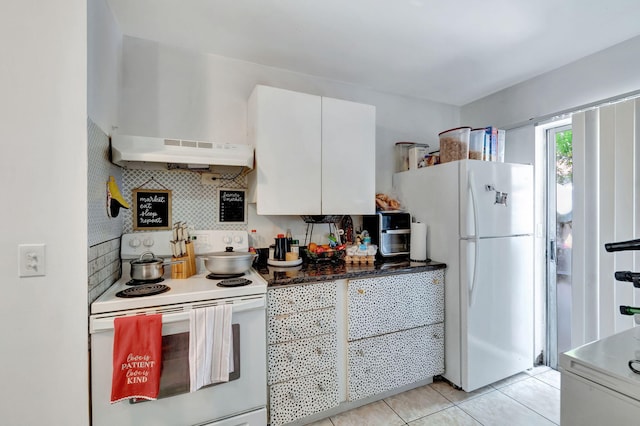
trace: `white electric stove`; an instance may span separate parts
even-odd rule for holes
[[[251,281],[249,285],[234,287],[222,287],[217,285],[225,278],[208,279],[209,273],[205,268],[202,260],[196,256],[216,252],[224,252],[226,247],[233,247],[233,251],[242,252],[248,251],[248,233],[244,231],[201,230],[192,232],[192,236],[196,257],[197,274],[186,279],[171,279],[171,265],[165,266],[162,284],[169,287],[168,291],[158,294],[139,297],[118,297],[117,294],[132,287],[128,284],[131,280],[129,261],[137,259],[145,252],[150,252],[166,261],[171,261],[171,248],[169,243],[172,239],[172,231],[141,232],[122,235],[121,243],[122,277],[95,301],[91,304],[91,314],[96,314],[158,306],[260,294],[266,294],[267,282],[252,268],[241,277]]]
[[[171,279],[171,265],[166,266],[161,284],[170,288],[162,293],[137,297],[119,297],[117,293],[136,286],[130,285],[130,261],[148,251],[170,262],[172,231],[124,234],[121,241],[122,277],[91,305],[90,327],[91,347],[91,400],[92,426],[172,426],[180,424],[222,426],[263,426],[267,425],[266,402],[266,281],[252,268],[242,276],[250,284],[234,287],[221,287],[217,285],[227,278],[210,279],[202,260],[196,262],[198,274],[185,279]],[[160,392],[157,400],[138,402],[131,400],[110,404],[112,379],[114,336],[114,319],[119,316],[162,314],[162,371],[160,381]],[[234,369],[229,375],[228,382],[221,382],[190,392],[189,367],[190,314],[193,310],[228,303],[232,306],[232,353]],[[247,231],[232,231],[206,230],[192,232],[195,256],[221,251],[230,246],[236,251],[248,251]]]

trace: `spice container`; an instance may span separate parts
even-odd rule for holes
[[[468,159],[469,157],[469,143],[471,128],[469,127],[459,127],[442,132],[439,134],[440,142],[440,163],[446,163],[452,161]]]

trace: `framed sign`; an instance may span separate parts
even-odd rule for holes
[[[218,223],[246,223],[246,216],[247,212],[246,205],[246,191],[243,189],[223,189],[219,189],[218,206]]]
[[[133,230],[141,231],[144,230],[170,230],[172,222],[171,220],[172,204],[172,191],[167,189],[163,190],[147,189],[132,189],[134,209],[133,224]]]

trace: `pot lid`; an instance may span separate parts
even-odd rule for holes
[[[141,254],[139,258],[137,259],[131,260],[130,263],[132,265],[144,264],[163,263],[164,259],[156,257],[152,252],[146,252],[142,254]]]
[[[242,252],[227,251],[223,252],[215,252],[209,253],[203,257],[216,258],[236,258],[240,259],[254,257],[255,255],[254,253],[248,252]]]

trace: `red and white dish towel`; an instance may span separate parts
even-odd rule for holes
[[[190,375],[190,391],[193,392],[204,386],[215,383],[229,381],[229,372],[233,371],[232,346],[233,348],[231,323],[232,307],[230,303],[210,307],[194,309],[190,313],[189,357]]]
[[[116,318],[114,324],[113,369],[112,380],[111,403],[131,398],[139,398],[151,400],[157,399],[160,381],[162,345],[162,314],[139,315]]]

